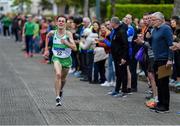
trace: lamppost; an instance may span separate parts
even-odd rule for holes
[[[20,7],[21,9],[21,13],[25,12],[24,11],[24,2],[25,1],[21,0],[21,7]]]
[[[101,20],[100,11],[100,0],[96,0],[96,17],[99,22]]]
[[[96,16],[97,20],[101,22],[101,12],[100,14],[101,10],[101,2],[103,2],[103,3],[107,1],[105,0],[96,0]]]

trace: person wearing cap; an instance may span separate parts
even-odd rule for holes
[[[111,25],[113,29],[111,33],[109,39],[110,37],[111,45],[111,51],[112,55],[115,65],[116,80],[116,84],[115,89],[111,92],[107,93],[110,95],[114,97],[119,97],[117,96],[124,97],[125,97],[127,92],[127,62],[126,62],[128,58],[128,44],[127,29],[127,25],[121,22],[120,21],[118,17],[112,17],[111,20]],[[122,82],[122,89],[121,93],[119,93],[120,87]]]

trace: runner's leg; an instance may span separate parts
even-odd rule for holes
[[[57,61],[54,61],[54,65],[55,75],[55,90],[56,96],[59,96],[59,94],[61,87],[61,82],[62,72],[62,68],[61,64]]]

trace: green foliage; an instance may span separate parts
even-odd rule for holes
[[[12,6],[19,6],[20,4],[24,4],[29,5],[33,2],[30,0],[14,0],[12,4]]]
[[[161,4],[153,5],[147,4],[149,5],[141,4],[135,4],[137,5],[131,4],[126,4],[124,5],[118,4],[115,5],[115,11],[116,9],[115,15],[122,19],[126,14],[131,14],[135,17],[140,18],[142,18],[143,14],[147,12],[154,12],[158,11],[162,12],[165,16],[166,19],[169,19],[171,17],[173,10],[173,5],[171,4]],[[111,5],[107,6],[107,17],[110,18],[111,18]]]
[[[51,2],[50,2],[47,0],[41,0],[39,3],[39,4],[42,8],[43,10],[47,9],[51,10],[49,9],[52,9],[52,5]]]
[[[81,4],[81,0],[54,0],[54,1],[58,6],[69,5],[76,5],[74,6]]]
[[[126,4],[131,3],[131,0],[116,0],[116,2],[115,0],[116,4]]]
[[[173,0],[130,0],[130,3],[137,3],[140,4],[138,3],[143,4],[171,4],[175,1]]]

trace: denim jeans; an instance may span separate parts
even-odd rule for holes
[[[26,35],[25,37],[26,39],[26,43],[25,41],[26,47],[26,51],[28,55],[30,53],[28,52],[33,53],[33,43],[34,43],[33,39],[33,35]]]
[[[35,53],[39,53],[40,51],[40,39],[38,35],[36,38],[35,36],[34,43],[34,49]]]
[[[70,68],[75,68],[77,71],[78,65],[77,52],[76,51],[72,51],[71,55],[72,59],[72,67]]]
[[[107,78],[108,82],[115,81],[115,69],[114,66],[115,68],[114,63],[112,56],[112,54],[109,54],[108,61],[108,77]]]

